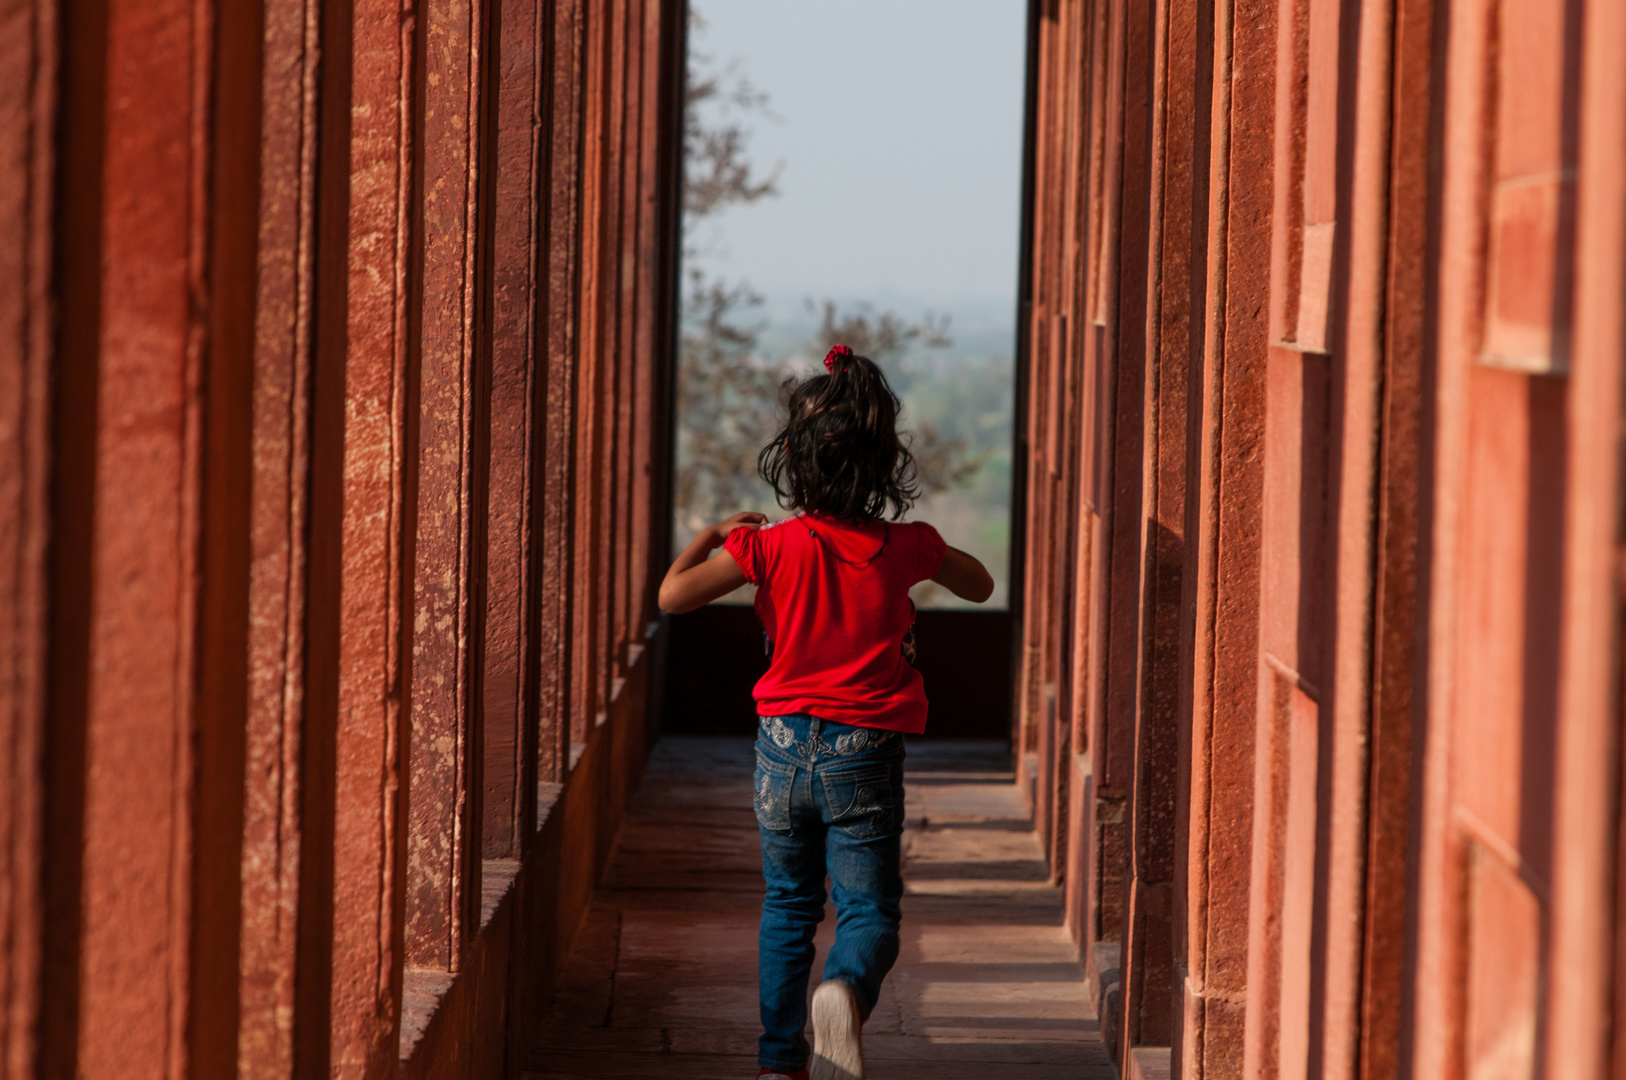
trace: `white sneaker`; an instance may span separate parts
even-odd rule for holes
[[[812,1000],[812,1014],[814,1033],[813,1057],[810,1066],[810,1080],[863,1080],[864,1072],[861,1042],[861,1019],[855,992],[844,980],[823,981],[815,991]]]

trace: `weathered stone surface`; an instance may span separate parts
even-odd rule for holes
[[[1331,0],[1060,0],[1031,8],[1028,190],[1022,269],[1018,443],[1025,553],[1017,751],[1052,871],[1067,880],[1070,930],[1083,947],[1121,942],[1121,1054],[1125,1067],[1193,1077],[1535,1074],[1602,1075],[1626,965],[1595,944],[1619,937],[1618,782],[1621,464],[1618,452],[1626,233],[1622,169],[1626,82],[1618,64],[1591,60],[1626,20],[1618,5],[1519,0],[1464,6],[1426,0],[1352,4]]]
[[[0,674],[0,1072],[13,1076],[512,1077],[523,1069],[565,956],[577,945],[537,1067],[556,1076],[751,1073],[753,928],[760,887],[742,743],[692,741],[664,751],[608,861],[659,713],[662,637],[649,629],[667,511],[685,6],[675,0],[0,0]],[[1626,342],[1626,8],[1617,1],[1051,0],[1033,4],[1016,466],[1017,784],[987,749],[923,745],[912,764],[904,957],[870,1026],[872,1058],[888,1076],[1069,1076],[1103,1069],[1102,1038],[1141,1075],[1433,1076],[1626,1074],[1620,894],[1621,389]],[[1072,940],[1096,957],[1104,1036],[1089,1018]]]

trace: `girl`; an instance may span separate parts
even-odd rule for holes
[[[759,934],[760,1009],[759,1078],[809,1080],[809,1046],[803,1034],[814,933],[824,914],[826,872],[834,884],[838,932],[813,1001],[811,1080],[856,1080],[864,1075],[859,1032],[898,953],[904,735],[923,732],[928,710],[920,674],[906,660],[906,643],[915,615],[907,590],[927,578],[976,603],[988,599],[994,583],[978,559],[946,545],[930,524],[897,522],[918,495],[912,457],[895,430],[899,403],[877,365],[839,344],[825,358],[827,374],[802,381],[789,392],[786,425],[759,454],[759,471],[794,517],[770,525],[762,514],[741,513],[703,531],[675,561],[660,587],[659,605],[672,614],[693,610],[749,582],[757,587],[755,606],[771,645],[772,665],[753,690],[760,716],[754,791],[766,888]],[[720,545],[728,557],[707,558]]]

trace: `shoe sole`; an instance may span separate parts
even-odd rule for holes
[[[812,1014],[814,1033],[814,1051],[809,1072],[809,1080],[863,1080],[864,1074],[859,1017],[856,1000],[852,990],[842,982],[822,983],[813,995]]]

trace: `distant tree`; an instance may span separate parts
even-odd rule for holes
[[[763,326],[754,316],[763,299],[745,281],[731,282],[706,270],[696,227],[728,209],[778,195],[783,162],[762,175],[749,156],[752,118],[773,118],[767,94],[754,87],[737,62],[719,71],[708,54],[690,50],[685,82],[683,195],[685,283],[677,375],[677,464],[674,493],[676,525],[687,533],[744,508],[770,509],[769,494],[756,475],[756,453],[773,432],[777,404],[790,367],[765,361],[757,349]],[[879,362],[898,360],[910,347],[947,347],[949,317],[929,314],[917,324],[863,304],[846,311],[826,300],[815,345],[817,358],[838,340]],[[930,423],[915,425],[912,447],[923,492],[929,494],[963,484],[981,467],[982,457],[968,455],[965,440],[941,438]],[[690,7],[692,28],[704,27],[703,18]]]
[[[823,301],[820,326],[812,344],[815,354],[822,357],[833,344],[842,343],[882,365],[900,359],[910,347],[945,348],[953,344],[949,334],[950,316],[927,312],[919,323],[910,322],[891,310],[877,312],[868,304],[858,304],[844,312],[832,299]],[[969,453],[967,439],[943,437],[929,421],[912,424],[911,452],[915,460],[918,483],[923,496],[963,486],[981,469],[987,455]]]
[[[754,503],[759,486],[755,470],[756,453],[773,423],[775,398],[781,374],[752,362],[760,327],[743,322],[743,316],[762,301],[744,285],[709,277],[698,269],[690,269],[681,340],[677,401],[678,417],[678,463],[674,496],[678,521],[690,533]]]
[[[826,299],[822,305],[820,327],[812,344],[821,357],[833,344],[844,343],[859,354],[881,363],[898,358],[908,347],[917,342],[926,348],[945,348],[953,343],[948,333],[950,317],[927,312],[920,323],[911,323],[892,311],[876,312],[870,304],[859,304],[844,312],[835,301]],[[808,300],[809,311],[820,311]]]
[[[686,226],[736,204],[747,204],[778,193],[777,183],[784,167],[781,161],[767,177],[758,177],[747,153],[751,133],[745,122],[752,115],[772,117],[767,94],[754,87],[736,62],[720,73],[709,70],[711,57],[690,51],[684,102],[684,143],[683,206]],[[699,16],[691,11],[691,23],[704,25]]]
[[[737,63],[717,72],[709,55],[690,50],[685,82],[683,194],[686,281],[679,345],[677,459],[674,498],[679,525],[689,532],[735,512],[755,492],[754,455],[772,421],[779,373],[753,364],[762,326],[751,318],[763,299],[744,282],[731,282],[706,270],[695,236],[696,226],[733,206],[746,205],[777,195],[782,163],[764,177],[748,156],[752,116],[771,116],[767,95],[753,86]],[[701,16],[691,7],[691,27],[704,26]]]

